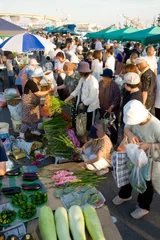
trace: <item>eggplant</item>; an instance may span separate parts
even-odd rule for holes
[[[20,168],[17,168],[6,172],[6,174],[4,175],[9,176],[15,176],[20,175],[21,171],[20,173]]]
[[[36,176],[23,176],[23,180],[26,181],[34,181],[38,179],[38,178],[37,174]]]
[[[30,184],[22,184],[22,189],[25,190],[39,190],[41,187],[41,185],[37,183],[34,183]]]
[[[37,176],[39,174],[37,172],[29,173],[31,172],[26,172],[21,175],[23,176],[29,177],[32,176]]]
[[[2,188],[2,190],[0,190],[4,193],[2,194],[9,195],[13,195],[21,192],[21,188],[19,187],[5,187],[7,188]]]

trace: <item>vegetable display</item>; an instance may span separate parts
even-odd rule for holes
[[[16,216],[16,212],[13,210],[3,210],[0,214],[0,225],[8,225],[15,220]]]
[[[78,206],[72,206],[69,210],[69,222],[72,235],[74,240],[86,240],[85,229],[85,225],[82,209]]]
[[[47,202],[48,198],[47,197],[47,193],[39,192],[36,193],[31,196],[31,201],[34,205],[38,206],[43,204]]]
[[[16,193],[12,199],[12,204],[17,207],[24,205],[27,201],[27,196],[25,194],[21,193],[17,194]]]
[[[40,208],[39,213],[39,227],[42,240],[57,240],[55,224],[54,217],[52,210],[52,209],[46,206],[42,206],[44,207]]]
[[[33,217],[36,213],[36,206],[31,203],[27,203],[23,205],[19,210],[18,214],[20,218],[25,219],[29,219]]]
[[[85,206],[83,210],[85,221],[87,228],[87,229],[91,236],[93,240],[105,240],[105,239],[101,225],[101,224],[95,209],[90,205],[86,205],[88,206]]]
[[[60,207],[56,209],[55,213],[55,217],[56,227],[58,238],[60,240],[71,240],[70,234],[69,231],[69,226],[68,215],[66,209],[64,207]]]
[[[80,207],[76,205],[74,206],[73,206],[69,209],[68,214],[64,207],[59,207],[55,212],[55,223],[54,220],[54,215],[51,208],[50,208],[46,206],[42,207],[39,212],[39,226],[41,237],[42,240],[58,240],[71,240],[86,240],[85,229],[85,223],[88,230],[92,238],[92,240],[105,240],[105,239],[99,218],[97,214],[95,209],[91,206],[86,206],[83,211],[83,213],[81,207]],[[70,236],[69,228],[70,228],[72,236]]]

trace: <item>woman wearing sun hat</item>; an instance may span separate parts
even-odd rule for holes
[[[98,124],[92,126],[90,132],[88,136],[91,139],[85,144],[84,144],[82,148],[76,150],[82,154],[82,158],[84,161],[85,162],[79,165],[84,166],[89,170],[98,171],[103,170],[105,169],[107,171],[104,173],[106,173],[110,170],[107,168],[111,167],[111,155],[113,148],[113,146],[110,139],[109,138],[105,133],[102,125]]]
[[[20,131],[20,137],[24,139],[24,133],[29,129],[31,129],[31,133],[35,135],[40,135],[40,133],[37,129],[38,123],[40,119],[40,107],[39,109],[40,101],[40,97],[42,97],[48,94],[49,92],[54,91],[54,89],[50,89],[47,91],[39,91],[39,87],[38,89],[39,84],[42,79],[43,75],[43,71],[41,67],[37,67],[33,72],[26,73],[22,75],[22,90],[23,94],[22,99],[22,123]]]
[[[87,141],[88,131],[90,131],[91,126],[94,124],[95,119],[95,115],[96,111],[99,107],[99,97],[98,99],[99,93],[99,87],[98,82],[95,77],[91,75],[91,71],[87,62],[81,62],[78,67],[78,71],[81,77],[81,78],[77,87],[65,101],[66,102],[67,102],[77,97],[77,101],[76,106],[77,112],[83,111],[87,112],[87,124],[86,133],[83,139],[84,143],[85,142]]]

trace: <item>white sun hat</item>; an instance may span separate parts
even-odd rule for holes
[[[78,58],[74,53],[72,56],[71,54],[70,62],[73,63],[78,64],[79,62]]]
[[[30,65],[39,65],[39,64],[36,59],[31,59],[30,61]]]
[[[132,100],[130,101],[124,106],[123,113],[124,113],[123,120],[125,124],[130,125],[137,125],[141,123],[147,119],[149,113],[147,109],[145,107],[140,101],[136,100]]]

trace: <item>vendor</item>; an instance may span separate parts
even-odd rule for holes
[[[4,147],[2,142],[0,138],[0,176],[1,176],[5,175],[6,171],[6,163],[8,160]]]
[[[82,158],[84,161],[84,163],[79,164],[82,166],[84,166],[89,170],[97,171],[102,170],[106,170],[106,174],[109,170],[108,168],[111,167],[111,155],[113,147],[113,146],[109,138],[105,133],[102,125],[98,124],[99,125],[92,126],[88,137],[91,139],[85,144],[84,144],[82,148],[78,149],[78,151],[82,154]]]
[[[28,79],[29,75],[28,77],[25,73],[22,77],[22,89],[23,93],[22,102],[22,123],[20,131],[20,138],[24,138],[24,133],[29,129],[31,129],[31,133],[35,135],[41,135],[41,134],[37,129],[38,123],[40,119],[40,107],[39,109],[40,103],[40,98],[47,95],[48,94],[53,91],[54,91],[54,89],[50,89],[46,91],[40,91],[38,87],[39,84],[42,79],[43,75],[43,72],[41,67],[37,67],[30,76],[30,79]]]
[[[76,73],[76,68],[75,64],[68,62],[67,61],[64,65],[63,69],[66,75],[65,80],[64,78],[64,83],[56,88],[58,89],[56,90],[62,89],[66,89],[68,93],[68,96],[74,91],[77,86],[79,82],[80,76],[78,73],[77,71]],[[75,128],[76,112],[76,99],[75,97],[72,101],[72,127]]]

